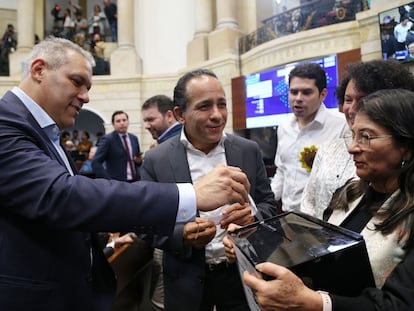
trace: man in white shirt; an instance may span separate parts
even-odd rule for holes
[[[398,48],[396,49],[399,51],[406,50],[406,39],[407,35],[410,30],[413,23],[409,20],[408,16],[403,16],[400,23],[394,27],[394,35],[397,41]]]
[[[313,63],[307,63],[296,67],[289,73],[289,103],[293,113],[292,117],[278,127],[278,144],[275,159],[277,170],[271,184],[272,189],[283,211],[299,210],[303,190],[309,177],[312,159],[318,146],[324,142],[341,136],[349,130],[345,118],[338,114],[328,111],[323,102],[327,94],[326,74],[320,65]]]

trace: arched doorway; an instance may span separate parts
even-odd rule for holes
[[[99,132],[105,134],[104,120],[99,116],[95,113],[89,110],[82,109],[78,117],[76,118],[74,126],[67,131],[71,132],[75,129],[79,131],[79,136],[83,131],[87,131],[90,135],[90,140],[95,143],[96,139],[96,134]]]

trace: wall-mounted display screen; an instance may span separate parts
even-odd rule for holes
[[[288,101],[288,75],[293,68],[302,63],[307,63],[311,62],[320,64],[327,74],[327,85],[328,93],[324,102],[327,108],[332,108],[337,109],[337,102],[334,93],[338,83],[338,76],[337,55],[331,55],[324,57],[306,61],[288,64],[269,70],[245,76],[246,110],[246,128],[252,128],[274,126],[278,125],[292,113]]]
[[[379,27],[381,35],[381,42],[382,56],[384,60],[390,59],[391,60],[396,60],[402,62],[414,62],[414,2],[410,2],[406,4],[398,6],[378,14]]]

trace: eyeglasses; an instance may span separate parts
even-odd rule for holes
[[[366,132],[358,132],[357,134],[351,133],[353,134],[348,134],[344,136],[345,144],[349,147],[355,140],[356,142],[360,148],[366,149],[370,148],[370,144],[371,140],[378,139],[392,138],[392,135],[386,135],[374,136],[370,135]]]

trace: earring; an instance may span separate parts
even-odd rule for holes
[[[406,162],[404,161],[406,160],[402,160],[401,164],[401,168],[403,168],[404,167]]]

